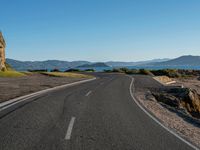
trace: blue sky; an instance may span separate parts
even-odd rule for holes
[[[1,16],[0,23],[0,29],[3,33],[7,42],[7,57],[20,60],[44,60],[51,59],[68,60],[109,61],[107,60],[122,61],[132,61],[145,60],[157,58],[174,58],[183,55],[200,55],[200,0],[109,0],[1,0],[1,7],[0,12]]]

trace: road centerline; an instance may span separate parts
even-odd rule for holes
[[[85,96],[89,96],[92,92],[93,91],[89,91]]]
[[[76,118],[74,117],[72,117],[69,124],[67,132],[65,138],[65,140],[70,140],[73,128],[75,121]]]

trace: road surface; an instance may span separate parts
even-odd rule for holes
[[[93,81],[78,85],[64,88],[59,90],[50,92],[33,98],[29,102],[17,107],[8,113],[1,116],[0,123],[0,150],[191,150],[192,148],[160,126],[140,109],[133,100],[130,94],[130,88],[131,78],[124,75],[97,74],[98,78]]]

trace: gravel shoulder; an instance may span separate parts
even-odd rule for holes
[[[168,86],[166,87],[162,85],[150,77],[151,76],[134,75],[135,81],[134,85],[135,87],[135,95],[139,102],[157,117],[163,124],[177,133],[182,137],[186,139],[195,145],[199,146],[200,148],[200,120],[194,118],[189,115],[182,113],[181,111],[166,105],[155,100],[151,93],[152,90],[166,88],[171,88]],[[183,80],[182,82],[177,82],[177,84],[175,85],[183,84]],[[192,82],[190,84],[196,87]],[[184,84],[184,87],[188,85]],[[185,83],[186,83],[189,81],[185,81]]]
[[[4,77],[0,77],[0,102],[3,102],[11,99],[14,98],[25,95],[42,90],[50,88],[61,85],[70,83],[83,80],[87,78],[69,77],[57,77],[44,75],[37,73],[30,75],[21,77],[9,78]]]

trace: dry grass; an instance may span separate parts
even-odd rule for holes
[[[66,72],[44,72],[41,74],[45,75],[57,77],[64,77],[79,78],[92,78],[93,76],[76,73]]]
[[[25,76],[25,74],[20,72],[14,71],[3,71],[5,72],[1,71],[0,72],[0,77],[20,77]]]

